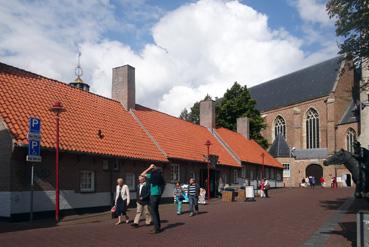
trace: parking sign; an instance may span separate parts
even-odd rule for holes
[[[29,118],[29,126],[28,139],[29,143],[28,148],[28,154],[26,158],[27,161],[34,162],[41,162],[40,149],[40,142],[41,138],[40,134],[41,126],[41,120],[37,118]]]

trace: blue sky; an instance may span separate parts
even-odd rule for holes
[[[163,0],[62,0],[58,1],[48,0],[41,1],[35,0],[0,0],[0,61],[68,83],[73,80],[78,51],[82,51],[81,64],[84,71],[83,79],[91,85],[92,92],[107,97],[111,97],[111,68],[125,64],[130,64],[136,68],[136,84],[137,102],[177,116],[183,108],[188,107],[208,94],[214,97],[219,97],[236,81],[250,87],[301,68],[329,59],[337,54],[337,40],[333,21],[329,19],[325,11],[325,0],[199,0],[195,1]]]

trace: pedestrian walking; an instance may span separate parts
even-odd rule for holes
[[[175,185],[174,194],[175,201],[176,207],[176,211],[177,215],[181,215],[182,213],[182,204],[184,199],[184,193],[185,193],[181,186],[181,184],[178,180]]]
[[[134,227],[138,227],[141,216],[144,215],[145,217],[145,222],[146,226],[150,225],[151,223],[151,216],[149,208],[150,190],[149,186],[146,182],[145,180],[146,180],[144,176],[139,176],[139,184],[136,189],[137,206],[136,213],[133,224],[131,225]]]
[[[306,177],[305,179],[306,187],[309,187],[310,186],[310,182],[308,181],[310,181],[309,177]]]
[[[269,198],[269,197],[268,193],[270,188],[270,184],[269,180],[265,178],[264,181],[264,189],[265,197],[268,198]]]
[[[159,209],[159,205],[161,200],[161,196],[163,192],[165,187],[165,183],[164,179],[162,175],[161,168],[158,167],[153,164],[151,164],[146,170],[142,172],[141,176],[145,176],[150,186],[150,211],[154,225],[154,229],[150,233],[156,234],[161,232],[161,227]]]
[[[260,197],[263,198],[265,197],[265,191],[264,180],[262,179],[260,183]]]
[[[315,187],[315,185],[316,181],[314,176],[309,176],[309,182],[312,189],[316,188]]]
[[[199,191],[200,189],[194,178],[191,178],[189,182],[188,190],[189,206],[190,216],[194,216],[199,211],[198,206],[198,201]]]
[[[321,177],[319,181],[322,188],[324,188],[326,184],[325,185],[325,181],[324,177]]]
[[[116,190],[115,203],[115,213],[117,214],[118,218],[118,222],[116,222],[116,226],[122,223],[122,217],[124,217],[127,225],[129,222],[129,218],[126,213],[128,206],[130,202],[130,194],[128,186],[125,184],[123,179],[118,177],[117,182]]]

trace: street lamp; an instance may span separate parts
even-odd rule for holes
[[[50,110],[51,111],[55,113],[56,119],[56,151],[55,170],[55,216],[56,222],[59,222],[59,172],[59,136],[60,128],[59,124],[60,120],[60,116],[61,112],[64,112],[65,110],[61,102],[57,101],[58,102],[55,102]]]
[[[262,179],[264,179],[265,174],[264,176],[265,172],[264,174],[264,170],[265,164],[264,166],[265,162],[264,160],[265,158],[265,154],[263,153],[261,154],[262,160]]]
[[[207,156],[208,166],[207,187],[208,199],[209,201],[211,197],[210,194],[210,146],[213,144],[209,141],[211,140],[207,140],[205,144],[206,147],[207,145]]]

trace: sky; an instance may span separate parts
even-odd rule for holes
[[[27,70],[67,83],[73,81],[78,52],[81,52],[82,77],[91,87],[91,92],[111,98],[112,67],[130,64],[136,68],[136,102],[178,117],[183,108],[188,108],[208,94],[213,97],[220,97],[236,81],[242,85],[252,86],[336,56],[338,51],[335,33],[334,21],[330,20],[325,10],[325,0],[242,0],[237,1],[215,0],[182,1],[178,0],[32,0],[0,0],[0,61]]]

